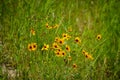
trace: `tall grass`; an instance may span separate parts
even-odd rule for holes
[[[44,0],[1,0],[0,3],[0,80],[17,80],[15,79],[22,80],[119,80],[120,78],[120,67],[119,69],[120,63],[120,28],[119,21],[120,7],[119,9],[120,1],[118,0],[98,0],[94,1],[88,0]],[[65,40],[64,45],[60,45],[66,53],[66,55],[62,57],[58,57],[54,52],[55,50],[51,48],[51,47],[54,42],[56,36],[62,38],[63,32],[68,34],[72,37],[68,40]],[[29,51],[28,45],[32,43],[37,43],[37,49],[34,51]],[[87,57],[82,53],[83,49],[87,52],[94,58],[93,60]],[[46,22],[51,28],[57,24],[60,27],[51,29],[47,29]],[[41,50],[45,43],[49,45],[48,50]],[[64,49],[66,44],[70,46],[70,52],[68,52]],[[82,43],[75,43],[75,38],[79,37]],[[32,35],[31,30],[35,31],[35,35]],[[97,39],[97,35],[101,36],[100,40]],[[67,59],[71,56],[72,60]],[[10,73],[11,69],[14,73]],[[15,73],[15,76],[10,76]]]

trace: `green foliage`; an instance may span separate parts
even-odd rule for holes
[[[119,69],[120,63],[120,24],[119,26],[120,18],[120,7],[119,9],[120,1],[118,0],[98,0],[94,1],[88,0],[60,0],[1,0],[0,3],[0,80],[5,80],[9,79],[14,80],[18,79],[19,80],[99,80],[116,80],[120,79],[120,67]],[[56,51],[53,47],[53,43],[55,42],[55,38],[59,36],[62,40],[62,33],[67,33],[71,38],[65,41],[63,45],[57,42],[61,49],[65,51],[66,55],[59,56],[54,52]],[[49,46],[48,50],[40,50],[44,48],[44,44],[48,44]],[[16,76],[12,77],[10,73],[9,73],[11,69],[14,71]],[[66,45],[69,45],[70,49],[70,52],[66,50]],[[74,39],[79,36],[78,42]],[[36,48],[33,48],[34,44],[32,43],[36,43]],[[32,50],[28,45],[31,44]],[[84,55],[83,50],[86,50]],[[5,70],[6,67],[6,72]]]

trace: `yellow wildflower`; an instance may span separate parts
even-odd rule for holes
[[[45,44],[44,45],[41,50],[48,50],[49,46],[50,45]]]
[[[77,67],[77,66],[74,62],[73,67],[75,70]]]
[[[66,33],[63,33],[62,35],[63,39],[69,40],[68,39],[72,37],[70,36]]]
[[[84,55],[88,53],[84,50],[82,50],[82,52]]]
[[[60,51],[62,57],[65,56],[66,56],[66,55],[65,51]]]
[[[81,41],[79,37],[76,37],[75,40],[76,43],[81,43]]]
[[[69,53],[70,51],[70,46],[66,45],[66,49]]]
[[[35,43],[30,43],[32,44],[28,44],[28,49],[29,51],[33,51],[37,49],[37,44]]]
[[[30,29],[32,30],[30,31],[32,35],[35,35],[35,30],[34,29]]]
[[[63,33],[62,36],[62,37],[67,38],[67,33]]]
[[[97,40],[101,40],[102,36],[99,34],[98,36],[97,34],[97,38],[96,36]]]
[[[64,39],[59,39],[58,43],[59,41],[59,44],[63,45],[64,43]]]
[[[37,48],[37,44],[35,43],[30,44],[32,45],[32,49],[34,52]]]
[[[57,50],[53,52],[57,55],[56,56],[60,57],[61,55],[60,51]]]
[[[85,56],[87,58],[93,60],[93,58],[89,53],[84,50],[82,50],[82,52]]]
[[[60,46],[56,43],[54,42],[52,45],[54,49],[60,49]]]
[[[62,49],[60,48],[58,48],[57,51],[62,51]]]
[[[50,27],[49,26],[47,22],[46,24],[46,28]]]
[[[95,59],[89,54],[85,54],[85,57],[92,60]]]
[[[60,26],[57,24],[56,23],[54,27],[53,25],[53,28],[58,28]]]
[[[48,29],[52,29],[52,26],[48,26],[50,25],[47,23],[46,24],[46,28]]]
[[[32,51],[32,45],[30,44],[28,44],[28,50],[31,51]]]
[[[55,37],[55,42],[58,42],[60,38],[59,37]]]

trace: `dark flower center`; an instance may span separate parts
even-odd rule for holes
[[[99,35],[98,38],[99,39],[100,39]]]
[[[62,41],[59,42],[62,43]]]
[[[85,55],[86,58],[88,58],[88,55]]]
[[[56,48],[57,48],[57,45],[53,46]]]
[[[31,49],[32,49],[32,46],[28,47]]]
[[[46,46],[43,47],[46,48]]]
[[[36,48],[36,45],[33,45],[34,48]]]
[[[59,52],[57,52],[57,55],[59,55]]]
[[[66,47],[66,50],[68,50],[68,47]]]
[[[80,40],[77,39],[74,41],[78,42]]]
[[[62,55],[65,55],[65,53],[62,53]]]

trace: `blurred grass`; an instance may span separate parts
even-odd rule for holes
[[[98,80],[116,80],[120,79],[120,67],[119,69],[120,64],[119,59],[120,61],[120,24],[119,26],[120,18],[120,7],[119,9],[120,1],[118,0],[98,0],[94,1],[86,0],[70,0],[72,1],[66,0],[59,1],[53,0],[21,0],[23,1],[17,0],[1,0],[0,3],[0,59],[1,69],[0,76],[0,80],[6,80],[5,76],[2,72],[2,64],[9,64],[13,67],[18,71],[20,75],[15,79],[24,80],[61,80]],[[50,44],[51,45],[54,41],[54,37],[63,35],[61,33],[67,33],[71,35],[72,39],[66,43],[70,44],[71,50],[70,55],[72,56],[72,60],[66,66],[63,60],[67,58],[59,58],[54,55],[54,51],[50,50],[46,51],[40,51],[44,43]],[[92,54],[95,60],[91,61],[87,60],[82,54],[82,49],[84,49]],[[29,52],[27,48],[28,44],[33,42],[36,42],[38,46],[37,50],[33,52]],[[61,26],[57,29],[47,30],[45,26],[47,22],[51,25],[59,24]],[[78,36],[81,38],[82,42],[79,46],[73,43],[75,37]],[[35,36],[30,35],[30,30],[33,29],[37,32]],[[103,35],[100,41],[96,40],[96,36],[99,34]],[[71,67],[74,62],[79,67],[75,70]],[[68,27],[72,27],[72,32],[67,31]]]

